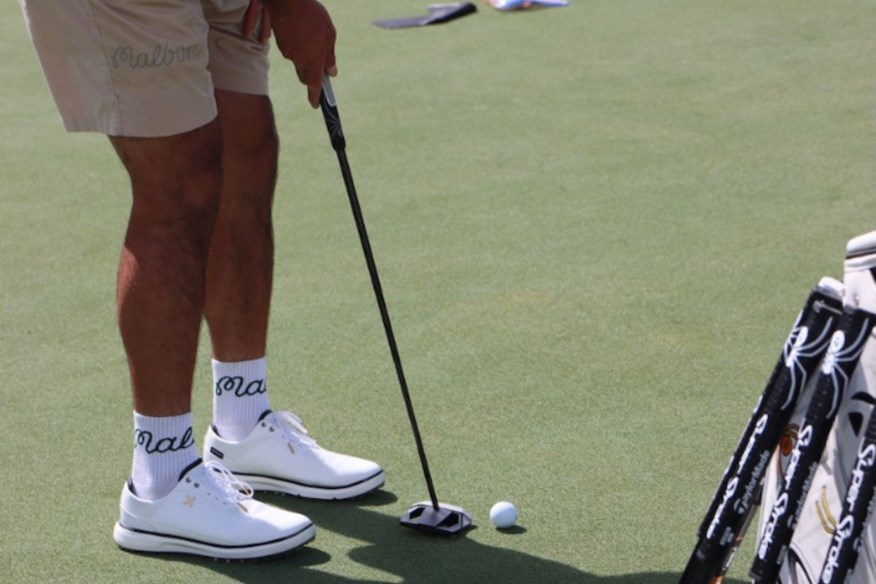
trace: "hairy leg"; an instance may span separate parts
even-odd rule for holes
[[[189,132],[164,138],[111,137],[111,141],[131,178],[133,203],[118,272],[117,305],[119,327],[128,358],[135,411],[148,416],[171,416],[190,411],[192,379],[197,351],[199,329],[204,305],[207,257],[221,192],[221,136],[218,121]]]
[[[271,103],[268,97],[217,90],[216,95],[223,143],[222,156],[223,179],[221,204],[212,239],[208,264],[205,314],[210,333],[214,357],[219,361],[232,362],[259,358],[265,356],[273,270],[273,253],[272,202],[276,182],[278,141]]]

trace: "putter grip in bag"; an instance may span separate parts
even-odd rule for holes
[[[847,581],[857,562],[860,550],[862,533],[872,513],[873,506],[876,501],[876,415],[871,414],[866,433],[860,448],[845,497],[842,514],[837,523],[818,582],[825,584],[841,584]]]

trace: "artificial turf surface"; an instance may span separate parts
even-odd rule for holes
[[[337,95],[350,157],[439,496],[472,511],[478,528],[456,540],[433,539],[397,526],[399,515],[427,495],[334,156],[318,113],[309,110],[289,65],[274,59],[272,89],[283,147],[275,209],[277,257],[269,356],[272,404],[300,412],[323,445],[377,459],[387,468],[388,484],[376,497],[353,503],[320,504],[268,496],[267,500],[310,515],[320,528],[315,542],[287,559],[248,566],[119,552],[111,540],[119,492],[130,466],[130,403],[125,362],[114,324],[114,277],[129,201],[126,177],[103,136],[63,134],[15,3],[0,6],[0,491],[0,582],[309,582],[675,584],[694,543],[694,532],[807,291],[823,275],[840,276],[846,240],[876,228],[876,112],[875,3],[871,0],[736,2],[575,0],[566,8],[503,15],[481,4],[478,13],[447,25],[399,31],[377,29],[371,20],[425,13],[425,4],[388,0],[327,2],[339,30]],[[209,348],[204,344],[196,381],[195,418],[200,433],[210,420]],[[487,510],[498,499],[513,499],[520,508],[519,528],[504,534],[489,526]],[[751,557],[751,537],[729,575],[742,583]]]

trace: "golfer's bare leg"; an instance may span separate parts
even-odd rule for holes
[[[192,381],[198,343],[198,333],[204,305],[207,254],[219,203],[221,184],[221,138],[218,121],[184,134],[163,138],[111,137],[112,143],[130,175],[133,195],[132,209],[119,265],[117,296],[118,321],[128,360],[132,384],[134,408],[138,413],[150,416],[172,416],[190,411]]]
[[[272,281],[274,247],[272,224],[272,202],[276,182],[278,141],[271,103],[268,97],[217,90],[216,94],[223,144],[222,156],[223,176],[221,205],[211,244],[207,275],[206,316],[211,337],[214,358],[227,363],[262,358],[265,354]]]

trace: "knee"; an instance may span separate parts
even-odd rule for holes
[[[276,182],[278,170],[279,140],[275,129],[271,126],[270,128],[266,128],[258,140],[250,151],[250,168],[257,169],[257,176],[263,184],[260,186],[263,190],[272,194]]]
[[[190,241],[199,247],[208,241],[218,213],[222,186],[222,144],[218,126],[212,124],[182,135],[155,139],[113,138],[112,142],[130,176],[133,196],[130,231],[165,235]]]
[[[223,142],[223,196],[230,196],[237,202],[248,200],[263,202],[270,199],[276,179],[278,162],[279,141],[274,119],[271,101],[267,96],[249,95],[225,91],[217,91],[216,95]]]
[[[271,123],[264,123],[250,129],[246,132],[238,132],[233,135],[224,135],[223,175],[237,188],[249,184],[252,190],[257,191],[268,189],[272,191],[277,175],[279,147],[279,139],[275,126]]]

